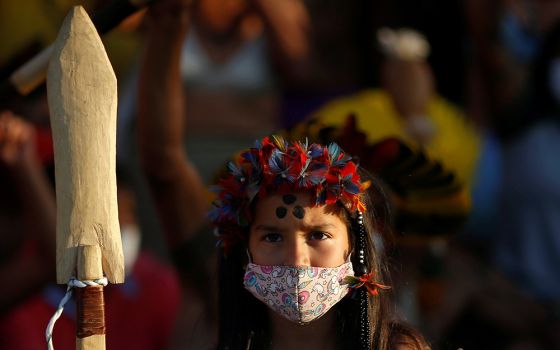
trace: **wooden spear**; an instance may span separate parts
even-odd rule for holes
[[[47,73],[47,90],[54,145],[57,211],[57,283],[66,284],[72,276],[82,281],[100,279],[105,275],[110,283],[122,283],[124,279],[124,265],[117,210],[115,163],[116,159],[116,129],[117,87],[116,78],[98,33],[84,9],[78,5],[72,9],[65,19],[55,42]],[[102,285],[76,289],[77,314],[77,349],[105,349],[105,329]]]

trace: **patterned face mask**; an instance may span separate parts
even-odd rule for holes
[[[343,282],[345,276],[354,276],[351,261],[335,268],[310,267],[278,266],[270,266],[248,263],[244,278],[244,286],[258,299],[282,316],[293,322],[300,324],[306,324],[324,315],[333,306],[348,294],[348,285]]]

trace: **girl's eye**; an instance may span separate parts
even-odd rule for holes
[[[309,238],[312,240],[324,240],[328,238],[329,238],[328,234],[322,231],[314,231],[310,233]]]
[[[282,241],[282,237],[280,234],[276,233],[269,233],[265,235],[264,234],[263,239],[264,241],[273,243]]]

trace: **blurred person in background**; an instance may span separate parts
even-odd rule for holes
[[[256,0],[202,0],[193,2],[191,29],[187,35],[182,51],[181,75],[185,84],[186,111],[191,117],[185,146],[191,150],[191,158],[205,180],[211,179],[221,164],[238,149],[248,146],[258,136],[299,122],[312,111],[334,96],[354,91],[365,83],[363,71],[371,68],[371,62],[364,63],[360,54],[361,48],[370,46],[363,28],[370,25],[370,16],[363,8],[362,3],[345,4],[333,2],[291,0],[279,2]],[[132,126],[134,92],[131,88],[124,100],[128,106],[121,116],[128,120],[123,128],[129,141],[133,135]],[[197,151],[202,148],[210,152],[211,156]]]
[[[104,293],[105,304],[110,305],[105,312],[107,328],[111,330],[106,336],[107,348],[128,348],[152,350],[167,349],[180,302],[180,291],[178,279],[173,269],[161,262],[152,254],[141,247],[141,234],[136,220],[134,195],[128,183],[126,174],[119,170],[117,184],[118,211],[125,264],[125,283],[106,287]],[[32,272],[38,273],[46,269],[51,273],[36,281],[36,288],[30,293],[23,293],[22,288],[25,284],[21,283],[18,304],[12,303],[9,310],[3,313],[0,319],[0,349],[36,349],[45,347],[45,330],[49,320],[55,312],[66,291],[66,286],[54,284],[54,256],[55,232],[54,220],[44,227],[53,234],[47,238],[51,249],[40,248],[33,251],[20,251],[14,254],[28,263],[37,261],[37,267],[23,266],[19,267],[14,264],[3,266],[22,279],[33,277]],[[53,338],[56,349],[74,349],[76,329],[76,304],[72,298],[65,306],[64,310],[56,325]],[[41,216],[41,210],[25,210],[24,213],[37,218]],[[30,233],[21,236],[26,241],[30,241],[34,236]],[[14,279],[8,287],[17,286],[19,281]],[[47,253],[51,254],[51,259],[45,259]],[[164,290],[165,297],[161,297]],[[41,253],[40,249],[47,252]]]
[[[48,152],[48,144],[50,137],[47,131],[38,128],[8,110],[0,112],[0,193],[0,219],[1,241],[0,277],[8,282],[2,289],[0,300],[0,312],[3,314],[12,309],[42,288],[46,283],[54,278],[55,266],[55,225],[56,215],[54,190],[43,166],[53,161],[52,152]],[[46,152],[42,151],[39,147],[46,147]]]
[[[460,109],[437,94],[432,71],[426,60],[429,53],[429,46],[423,35],[416,31],[409,29],[393,30],[386,28],[378,32],[380,46],[385,55],[379,69],[382,83],[381,88],[368,88],[354,94],[333,99],[315,111],[303,122],[290,129],[289,133],[298,136],[309,136],[323,141],[330,136],[361,157],[363,163],[368,163],[368,146],[387,138],[393,137],[401,140],[412,149],[424,151],[429,159],[433,159],[441,163],[445,169],[454,173],[448,183],[459,183],[467,188],[472,187],[481,145],[480,135]],[[455,209],[459,221],[463,221],[470,205],[468,196],[458,195],[446,208],[440,207],[449,218]],[[414,197],[410,201],[411,208],[422,203],[414,203]],[[375,165],[371,164],[371,170],[375,171]],[[407,230],[406,226],[399,229]]]
[[[301,0],[291,0],[279,2],[271,2],[259,0],[201,0],[192,2],[191,28],[182,46],[180,72],[185,85],[184,98],[188,100],[185,111],[190,117],[185,146],[191,150],[191,157],[206,182],[213,177],[221,164],[234,152],[249,145],[256,137],[277,129],[280,124],[278,109],[278,77],[272,62],[281,61],[281,65],[295,75],[305,75],[309,51],[308,43],[309,13]],[[133,143],[136,96],[136,79],[133,79],[120,107],[119,122],[122,141],[121,153],[126,157],[136,157]]]
[[[542,323],[542,328],[536,327],[530,333],[517,336],[524,336],[538,348],[560,348],[560,161],[558,157],[560,150],[560,19],[544,36],[531,72],[529,99],[531,104],[523,120],[517,125],[515,134],[503,142],[503,182],[499,228],[493,240],[494,248],[494,263],[527,296],[541,304],[546,314],[546,321]]]
[[[527,329],[520,329],[513,341],[537,348],[556,348],[560,347],[560,164],[558,157],[560,146],[560,23],[558,16],[556,22],[543,37],[532,67],[528,90],[530,106],[522,120],[511,130],[515,130],[510,137],[504,140],[503,156],[504,176],[501,200],[501,218],[496,236],[492,239],[493,247],[493,262],[523,294],[529,304],[534,302],[540,306],[542,318]]]
[[[558,23],[560,8],[558,2],[542,1],[514,1],[506,3],[485,5],[497,7],[495,22],[487,18],[493,12],[473,11],[472,15],[478,22],[486,17],[486,26],[477,26],[475,42],[489,44],[488,40],[500,34],[492,46],[477,46],[485,61],[472,61],[486,68],[484,76],[488,84],[484,88],[492,90],[489,94],[486,124],[496,130],[500,140],[496,162],[487,164],[487,168],[496,168],[501,176],[491,190],[498,193],[490,198],[495,205],[488,213],[493,213],[484,224],[469,225],[459,239],[447,262],[450,273],[447,281],[449,291],[439,313],[432,315],[432,326],[444,330],[438,343],[443,348],[451,348],[456,344],[474,347],[484,346],[501,349],[537,349],[558,347],[557,283],[558,279],[558,236],[557,194],[558,162],[556,158],[558,101],[554,97],[554,65],[560,45]],[[487,30],[493,26],[499,29],[493,34]],[[484,4],[471,2],[471,9]]]
[[[467,110],[475,121],[494,130],[497,135],[507,137],[527,114],[528,98],[528,81],[531,77],[531,71],[543,39],[543,35],[550,30],[560,12],[560,2],[545,0],[506,0],[496,1],[472,0],[463,3],[468,33],[468,63],[467,67],[468,89]]]
[[[268,35],[262,15],[255,7],[261,1],[233,0],[222,1],[202,0],[193,2],[193,12],[191,28],[185,40],[182,50],[181,74],[185,84],[185,97],[189,102],[184,110],[190,117],[187,130],[186,147],[192,151],[191,156],[206,181],[212,178],[220,165],[235,151],[248,145],[257,136],[275,129],[278,125],[277,104],[277,91],[268,56],[269,45],[272,37]],[[272,14],[278,18],[286,15],[281,4],[265,3],[280,8]],[[284,4],[298,4],[299,0],[290,0]]]

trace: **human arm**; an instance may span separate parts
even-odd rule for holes
[[[14,220],[10,222],[14,225],[6,225],[2,228],[3,233],[0,238],[4,242],[8,240],[19,240],[22,244],[13,257],[0,266],[0,278],[5,281],[11,281],[4,286],[3,291],[0,295],[0,312],[9,308],[13,307],[54,278],[56,233],[56,209],[53,189],[35,152],[34,133],[33,127],[22,118],[4,110],[0,115],[0,164],[11,180],[2,186],[14,186],[14,198],[3,198],[3,200],[20,202],[20,211]],[[9,237],[19,233],[21,237]]]
[[[208,234],[205,229],[208,204],[207,191],[200,176],[183,147],[185,124],[185,103],[180,71],[181,50],[190,22],[190,1],[171,0],[158,2],[151,6],[147,15],[147,40],[140,75],[138,119],[138,138],[141,161],[167,240],[169,250],[183,282],[182,289],[184,308],[179,313],[177,320],[177,332],[172,335],[171,348],[193,348],[190,344],[196,341],[213,341],[213,332],[215,328],[208,320],[214,316],[211,307],[214,301],[197,279],[201,276],[208,276],[206,263],[209,257],[201,253],[199,242],[205,240]],[[204,318],[204,331],[199,331],[195,326]],[[207,284],[209,279],[205,278]]]
[[[394,58],[388,58],[383,65],[382,72],[384,87],[391,97],[395,108],[404,119],[412,118],[425,115],[427,112],[429,99],[433,96],[434,92],[432,71],[426,61],[410,61]]]
[[[310,74],[313,70],[311,39],[311,19],[308,11],[303,1],[299,0],[271,1],[261,0],[252,0],[251,3],[257,12],[264,25],[267,36],[271,42],[272,51],[276,54],[276,60],[285,77],[290,80],[299,85],[312,83],[313,78]]]
[[[170,249],[191,238],[200,227],[204,225],[208,202],[205,187],[200,177],[183,148],[183,141],[185,126],[184,113],[184,97],[179,65],[182,45],[188,29],[189,21],[189,5],[187,1],[163,1],[152,5],[147,16],[147,41],[140,76],[138,120],[139,143],[141,159],[164,229]]]

